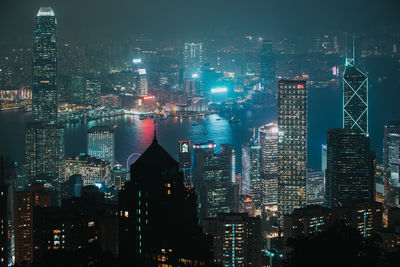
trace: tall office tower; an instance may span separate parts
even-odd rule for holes
[[[189,140],[187,141],[179,141],[179,149],[178,156],[179,168],[183,173],[184,177],[184,181],[185,187],[192,188],[193,188],[192,172],[191,151],[190,142]]]
[[[305,81],[297,81],[281,80],[278,84],[278,126],[279,130],[278,147],[278,215],[282,224],[283,215],[292,213],[294,209],[302,207],[306,205],[306,175],[307,153],[307,90]]]
[[[136,83],[137,88],[137,92],[138,92],[140,96],[144,96],[148,95],[148,81],[147,72],[145,67],[143,63],[141,58],[137,58],[133,59],[134,68],[134,72],[136,72],[138,76],[137,77],[137,85]]]
[[[271,122],[259,128],[259,134],[261,149],[261,158],[262,175],[264,186],[264,205],[266,206],[277,205],[278,199],[278,132],[279,134],[278,124],[275,122]]]
[[[325,171],[327,167],[327,145],[323,144],[321,147],[321,171],[325,173]]]
[[[384,185],[385,203],[391,207],[400,207],[400,121],[390,121],[385,125],[384,138],[384,152],[383,156],[384,164]]]
[[[369,138],[362,132],[343,129],[332,129],[328,131],[327,142],[327,165],[326,176],[325,205],[328,207],[336,207],[349,202],[358,202],[373,201],[375,198],[375,182],[374,175],[375,169],[373,165],[375,160],[370,151],[369,144]]]
[[[104,161],[108,161],[114,167],[115,141],[115,134],[112,128],[108,126],[94,126],[88,130],[88,147],[87,151],[90,156],[100,159]]]
[[[101,89],[101,85],[99,81],[100,80],[92,79],[86,79],[85,86],[85,105],[87,106],[91,106],[92,108],[99,107],[100,105]]]
[[[361,132],[367,134],[368,132],[368,79],[367,75],[362,72],[354,66],[354,58],[352,59],[346,59],[346,66],[343,77],[343,128]]]
[[[242,144],[242,194],[246,195],[250,194],[257,208],[261,208],[263,206],[265,189],[263,187],[261,172],[261,147],[258,138],[253,137],[249,143]]]
[[[31,263],[33,262],[33,254],[34,250],[33,243],[33,235],[34,231],[33,227],[34,207],[50,207],[51,197],[46,191],[43,184],[35,184],[31,186],[29,191],[24,191],[16,192],[14,198],[14,221],[15,243],[15,261],[18,265],[24,262]]]
[[[307,175],[306,194],[307,201],[307,205],[322,205],[324,204],[325,194],[325,176],[324,172],[308,172]]]
[[[203,64],[203,60],[204,56],[203,51],[203,44],[201,43],[185,43],[184,46],[184,63],[185,75],[184,73],[185,78],[192,78],[194,74],[199,74],[199,72]]]
[[[261,231],[261,217],[251,217],[246,213],[229,213],[227,214],[218,214],[216,218],[207,218],[204,223],[203,231],[204,233],[213,237],[214,244],[214,260],[222,266],[262,266],[261,261],[262,238]]]
[[[214,153],[215,144],[211,141],[207,143],[194,145],[195,153],[194,163],[195,162],[194,170],[196,185],[195,187],[199,196],[200,223],[207,217],[214,217],[219,213],[226,213],[238,211],[238,196],[237,187],[234,186],[235,178],[235,159],[234,150],[228,145],[222,145],[221,153]]]
[[[3,158],[4,157],[0,156],[0,267],[4,267],[8,266],[9,260],[9,248],[10,244],[8,236],[9,236],[9,226],[8,228],[9,218],[9,187],[10,186],[5,180],[5,168]]]
[[[34,22],[33,47],[32,78],[32,103],[33,121],[48,124],[56,124],[57,122],[58,105],[57,74],[57,44],[56,25],[57,23],[54,11],[51,7],[41,7],[38,12]]]
[[[201,231],[197,224],[196,205],[196,197],[192,189],[184,188],[183,173],[179,171],[179,165],[158,142],[155,137],[152,143],[137,161],[131,165],[131,181],[126,183],[119,195],[119,227],[120,231],[119,240],[119,255],[124,263],[136,263],[142,260],[145,266],[161,265],[180,266],[188,264],[192,266],[208,266],[207,257],[208,252],[211,247],[205,240]]]
[[[52,184],[57,191],[59,190],[59,186],[64,180],[65,165],[64,142],[64,127],[59,125],[46,125],[38,123],[31,123],[27,125],[25,137],[25,157],[27,173],[29,184],[31,184],[38,180],[47,182]]]
[[[80,154],[69,158],[65,160],[66,169],[65,170],[65,179],[69,179],[72,175],[79,174],[82,176],[83,186],[94,185],[97,183],[103,183],[107,186],[111,186],[111,172],[110,174],[111,165],[108,161],[104,161],[100,159],[92,157],[86,154],[82,153]]]
[[[73,104],[81,105],[85,105],[85,97],[86,85],[86,81],[85,77],[80,76],[76,75],[72,75],[70,85],[71,86],[69,94],[69,102]]]
[[[275,56],[272,49],[272,41],[268,40],[263,40],[262,43],[260,59],[260,76],[262,81],[267,89],[275,91],[273,88],[275,86],[276,80],[276,61]]]

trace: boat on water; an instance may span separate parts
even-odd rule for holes
[[[237,118],[235,114],[234,116],[231,117],[229,121],[231,123],[240,123],[241,122],[240,118]]]

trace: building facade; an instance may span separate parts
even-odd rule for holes
[[[34,25],[32,59],[32,105],[33,121],[48,124],[57,124],[58,104],[57,71],[57,36],[56,32],[57,22],[54,11],[51,7],[41,7],[38,12],[35,18]]]
[[[306,175],[307,153],[307,90],[305,81],[297,81],[281,80],[278,84],[278,126],[279,130],[278,147],[278,217],[283,220],[283,215],[290,214],[294,209],[306,206]]]
[[[385,125],[384,136],[384,149],[383,153],[384,167],[384,191],[385,203],[391,207],[400,207],[400,121],[390,121]]]
[[[327,162],[326,178],[325,205],[328,207],[336,207],[349,202],[360,202],[371,201],[375,199],[375,179],[374,156],[371,154],[369,146],[369,138],[363,132],[343,129],[332,129],[328,131],[327,142]]]
[[[110,162],[112,167],[114,166],[115,156],[115,134],[112,128],[108,126],[94,126],[88,130],[88,148],[87,150],[89,155],[96,158],[106,161]]]
[[[204,233],[213,237],[214,251],[214,258],[217,264],[222,264],[222,266],[261,266],[261,251],[262,247],[261,224],[261,217],[251,217],[246,213],[228,213],[226,214],[219,214],[214,218],[209,218],[205,220],[203,230]]]

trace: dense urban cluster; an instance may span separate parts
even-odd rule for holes
[[[388,121],[384,129],[383,157],[379,160],[370,143],[368,74],[363,63],[370,56],[399,58],[400,33],[389,32],[392,38],[377,41],[369,35],[359,37],[341,32],[315,34],[312,48],[299,47],[294,40],[286,38],[277,43],[252,35],[243,36],[235,44],[209,40],[159,44],[142,35],[125,44],[105,43],[87,46],[58,39],[56,14],[51,7],[41,7],[34,19],[32,48],[7,49],[8,56],[0,59],[0,111],[22,110],[32,117],[25,127],[24,162],[16,162],[8,157],[0,156],[0,266],[298,266],[396,266],[400,259],[400,121]],[[178,154],[176,159],[167,152],[159,140],[158,123],[171,119],[205,118],[213,113],[228,112],[230,124],[241,124],[240,110],[260,110],[272,106],[277,112],[276,120],[252,129],[252,135],[237,152],[231,144],[218,144],[213,140],[201,143],[186,139],[177,141]],[[66,155],[66,124],[85,123],[99,119],[126,115],[153,122],[152,142],[142,154],[133,153],[123,163],[116,160],[115,125],[97,124],[87,129],[87,150],[74,155]],[[326,88],[333,84],[339,84],[343,95],[340,112],[343,117],[343,127],[330,129],[327,133],[327,144],[321,144],[321,167],[317,170],[308,169],[309,87]],[[351,258],[346,264],[338,263],[339,253]],[[343,252],[337,248],[342,246],[349,249]]]

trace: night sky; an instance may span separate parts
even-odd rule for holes
[[[337,0],[333,1],[309,0],[206,0],[199,1],[187,0],[62,0],[53,1],[0,0],[0,31],[2,38],[30,39],[33,18],[41,5],[49,5],[54,7],[59,23],[59,29],[62,36],[69,39],[116,38],[122,39],[132,34],[144,33],[162,38],[174,37],[195,38],[200,38],[206,34],[218,33],[219,34],[255,32],[264,34],[272,39],[283,34],[294,34],[303,35],[319,29],[321,25],[330,30],[363,31],[382,29],[384,25],[400,25],[400,0]]]

